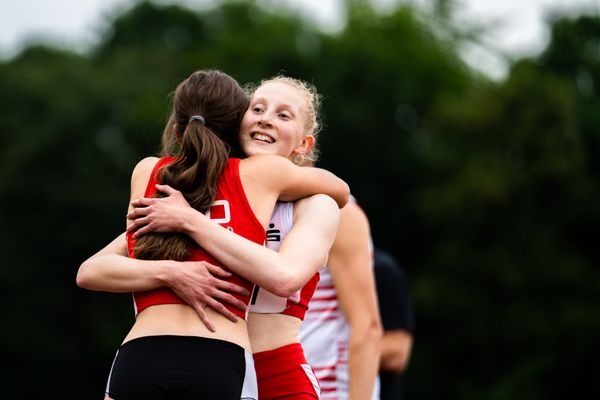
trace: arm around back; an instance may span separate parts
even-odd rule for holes
[[[76,282],[79,287],[91,290],[121,293],[153,289],[165,285],[165,277],[168,276],[167,271],[171,262],[167,260],[152,261],[138,260],[127,257],[127,247],[125,233],[123,233],[102,249],[81,264],[77,273]]]
[[[294,164],[286,158],[274,155],[257,155],[244,160],[251,165],[252,172],[262,179],[268,180],[271,184],[271,189],[279,193],[278,199],[282,201],[293,201],[308,196],[316,194],[324,194],[329,196],[334,199],[340,209],[348,203],[350,193],[348,184],[329,171],[320,168],[312,167],[301,167]]]
[[[230,269],[278,296],[285,297],[290,296],[298,290],[326,263],[329,250],[336,235],[340,212],[336,204],[330,197],[323,195],[314,195],[296,203],[296,207],[294,226],[287,235],[278,252],[269,249],[247,240],[229,231],[201,214],[189,209],[184,231],[205,249]]]

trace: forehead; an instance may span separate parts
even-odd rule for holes
[[[305,110],[307,105],[307,101],[302,95],[299,90],[285,83],[279,82],[268,82],[258,87],[254,93],[253,99],[264,99],[270,102],[288,106],[299,109]]]

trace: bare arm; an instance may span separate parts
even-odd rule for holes
[[[81,264],[77,274],[76,281],[78,286],[90,290],[121,293],[154,289],[165,285],[166,278],[169,261],[146,261],[134,259],[127,257],[127,247],[125,233],[123,233],[102,249]]]
[[[370,235],[368,220],[360,208],[355,204],[351,202],[341,211],[340,223],[337,235],[330,253],[328,265],[330,269],[341,306],[350,326],[349,361],[349,400],[362,400],[371,398],[372,393],[379,366],[382,330],[380,322],[369,241]]]
[[[413,337],[411,333],[402,329],[396,329],[398,330],[385,331],[382,342],[380,369],[394,373],[402,373],[407,368],[412,348]]]
[[[245,311],[246,305],[231,294],[238,293],[247,295],[247,291],[241,287],[218,278],[228,278],[231,274],[218,267],[205,262],[179,262],[167,260],[139,260],[128,257],[126,237],[124,232],[101,250],[82,263],[77,274],[76,281],[78,286],[91,290],[114,292],[129,292],[150,290],[162,287],[169,287],[188,304],[194,308],[207,328],[214,331],[214,326],[208,319],[204,309],[205,305],[209,306],[234,322],[238,320],[236,316],[221,303],[228,303]],[[145,159],[137,165],[132,176],[132,194],[138,181],[142,181],[144,173],[153,167],[155,159]]]
[[[146,290],[164,286],[168,267],[175,264],[168,261],[144,261],[127,258],[127,244],[125,234],[121,234],[104,248],[92,256],[81,265],[76,278],[78,286],[91,290],[114,292],[126,292]],[[140,161],[135,167],[131,176],[131,197],[143,195],[143,182],[147,180],[158,159],[154,157],[149,157]]]
[[[236,323],[237,317],[222,304],[227,303],[243,310],[247,309],[245,304],[234,297],[232,293],[248,294],[244,288],[221,279],[229,277],[230,273],[217,266],[202,261],[194,262],[180,262],[168,260],[140,260],[128,257],[124,232],[104,248],[82,263],[78,271],[76,281],[78,286],[90,290],[113,292],[120,293],[150,290],[162,287],[169,287],[188,304],[194,308],[207,328],[214,331],[214,325],[209,321],[203,306],[209,306]]]
[[[301,167],[294,164],[289,160],[283,157],[274,155],[256,155],[243,160],[245,170],[249,172],[245,178],[254,177],[264,183],[268,181],[272,182],[271,189],[277,191],[279,200],[284,201],[292,201],[316,194],[324,194],[333,198],[340,209],[347,204],[349,197],[349,187],[344,181],[332,173],[324,169],[313,167]]]
[[[339,212],[337,205],[330,197],[323,195],[312,196],[296,203],[296,219],[293,227],[277,252],[250,241],[222,227],[188,205],[181,193],[167,186],[156,186],[170,196],[158,199],[139,199],[131,203],[136,207],[128,216],[134,219],[129,229],[135,232],[134,237],[149,232],[179,231],[188,235],[230,269],[278,296],[287,297],[294,293],[304,285],[325,263],[338,226]]]

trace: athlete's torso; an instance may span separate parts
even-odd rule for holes
[[[255,287],[249,310],[250,314],[248,324],[252,344],[253,352],[264,351],[290,344],[299,342],[298,334],[301,322],[305,315],[310,300],[316,288],[319,278],[318,271],[299,291],[287,298],[279,297],[262,288]],[[274,251],[278,251],[281,244],[293,226],[294,220],[294,210],[292,202],[278,202],[274,210],[267,232],[267,246]]]
[[[219,325],[216,333],[209,332],[202,323],[194,310],[188,306],[172,290],[165,288],[160,288],[154,290],[134,293],[134,302],[137,316],[135,325],[127,340],[135,336],[154,334],[180,334],[213,337],[236,342],[243,341],[240,345],[248,348],[245,319],[246,313],[236,308],[227,307],[242,320],[237,323],[226,322],[226,318],[208,308],[206,310],[210,320]],[[207,215],[226,228],[254,242],[263,245],[266,237],[264,229],[255,216],[245,196],[239,176],[239,160],[231,157],[219,179],[216,198]],[[229,271],[229,270],[197,245],[191,249],[190,261],[206,261]],[[159,168],[172,162],[173,158],[163,158],[156,165],[149,179],[145,194],[147,198],[155,195],[155,173]],[[252,283],[236,274],[226,280],[245,288],[251,293],[253,287]],[[132,257],[134,241],[128,234],[128,248]],[[250,296],[234,295],[246,304],[250,302]]]

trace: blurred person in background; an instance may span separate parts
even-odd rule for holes
[[[329,255],[327,266],[321,273],[321,278],[301,327],[300,337],[307,359],[317,375],[321,386],[322,399],[353,400],[378,399],[379,393],[377,376],[379,368],[382,331],[379,314],[373,269],[372,244],[368,217],[352,197],[350,202],[341,210],[338,231]]]
[[[374,267],[381,318],[384,331],[382,343],[380,370],[380,400],[399,400],[403,398],[403,375],[409,363],[413,342],[413,337],[415,329],[413,308],[407,276],[401,266],[391,254],[379,248],[375,248],[374,255]]]

